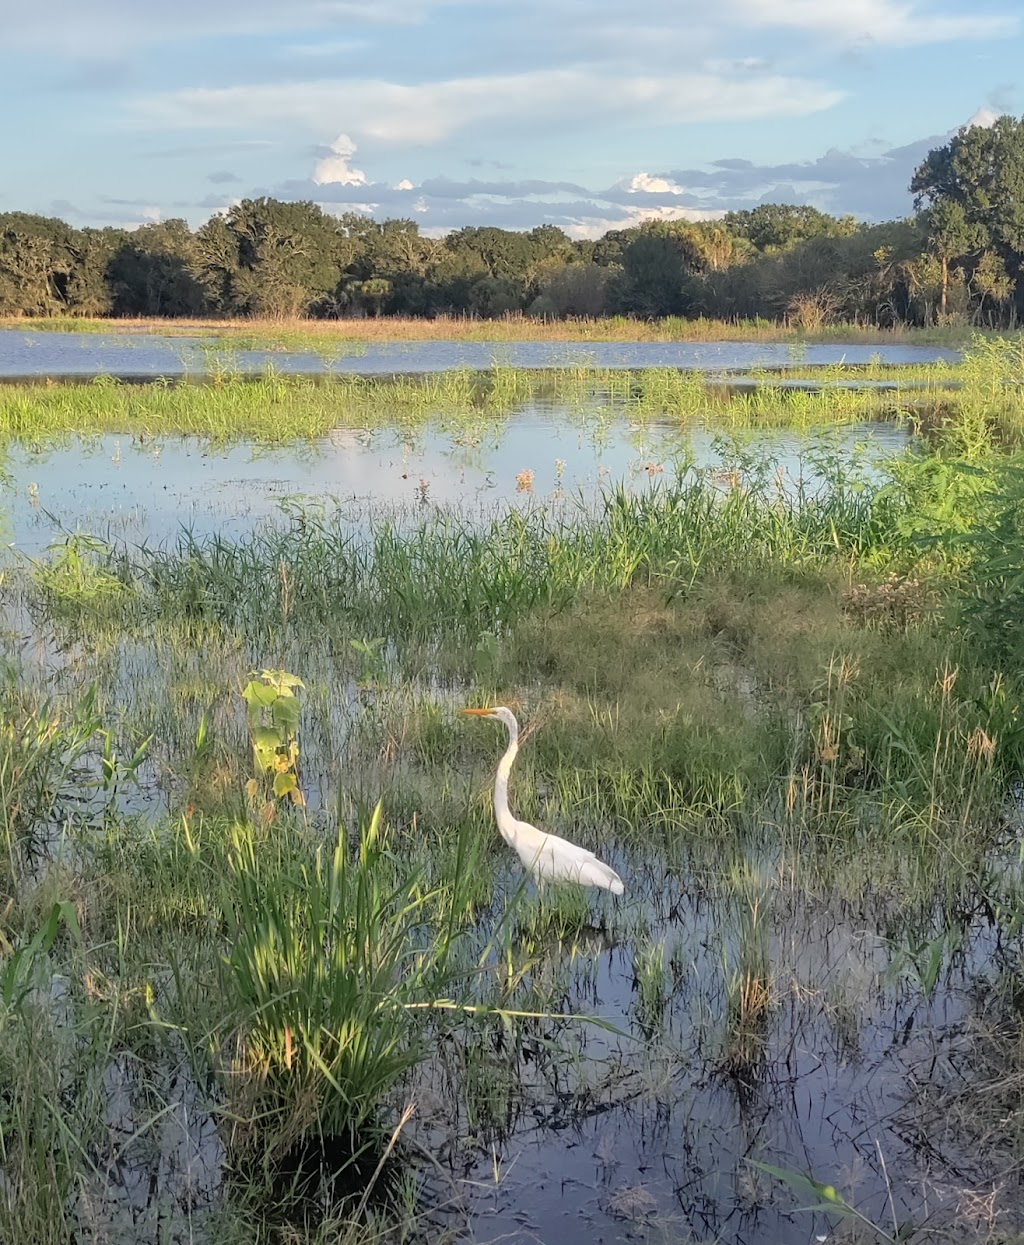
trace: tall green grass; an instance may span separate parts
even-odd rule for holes
[[[984,825],[1023,754],[1013,704],[1020,675],[991,653],[973,649],[956,620],[962,594],[970,591],[973,564],[962,551],[921,535],[940,524],[948,502],[941,488],[920,485],[931,460],[914,456],[915,465],[873,482],[850,473],[840,459],[826,467],[831,483],[816,492],[787,494],[756,470],[724,486],[710,471],[646,492],[608,491],[597,505],[509,510],[482,524],[448,510],[402,521],[379,517],[364,528],[321,513],[235,541],[185,535],[167,549],[92,548],[86,570],[63,555],[33,571],[28,602],[65,626],[140,633],[167,629],[177,645],[240,634],[254,651],[287,648],[307,671],[315,652],[329,651],[328,670],[361,684],[368,729],[414,732],[421,760],[452,762],[461,748],[433,707],[430,719],[387,722],[387,714],[410,714],[409,701],[381,694],[390,676],[448,680],[544,689],[574,732],[555,730],[551,761],[565,771],[565,801],[614,813],[638,833],[645,819],[693,827],[703,814],[725,818],[778,797],[801,824],[823,824],[841,809],[854,827],[860,814],[902,830],[919,818],[925,837],[950,820]],[[991,511],[980,502],[959,519],[981,532]],[[605,713],[641,747],[625,753]],[[117,594],[94,594],[96,581],[118,584]]]
[[[641,493],[613,488],[591,503],[503,510],[482,523],[452,510],[399,520],[380,515],[365,528],[351,524],[343,513],[297,512],[300,521],[259,530],[238,541],[183,532],[171,547],[137,549],[96,544],[86,551],[76,537],[32,573],[35,585],[48,610],[115,622],[172,616],[199,625],[243,626],[252,631],[287,623],[309,627],[343,624],[356,636],[381,635],[395,641],[426,641],[451,633],[477,642],[482,634],[500,634],[537,608],[562,609],[589,588],[616,591],[635,585],[657,585],[672,597],[712,572],[773,566],[796,574],[848,561],[891,563],[915,553],[902,529],[904,498],[898,489],[843,480],[843,463],[835,461],[833,486],[809,495],[785,495],[772,480],[723,487],[713,471],[694,472],[689,478]]]
[[[412,1009],[450,996],[454,928],[442,939],[427,924],[445,904],[392,847],[379,805],[362,829],[354,855],[343,828],[333,846],[319,845],[308,860],[288,849],[268,855],[266,840],[258,845],[245,827],[236,828],[229,857],[224,911],[229,952],[225,959],[222,984],[231,1024],[225,1035],[236,1048],[225,1073],[233,1101],[244,1104],[244,1113],[265,1152],[269,1133],[278,1153],[308,1134],[344,1138],[355,1156],[361,1141],[382,1128],[381,1108],[404,1077],[427,1053],[425,1030],[430,1011]],[[444,881],[449,909],[464,880],[457,873]]]
[[[368,427],[437,425],[462,430],[502,419],[536,401],[567,408],[570,415],[592,419],[615,413],[642,420],[666,418],[738,426],[804,426],[906,416],[929,402],[949,400],[958,370],[948,367],[868,369],[888,379],[892,388],[850,387],[859,378],[857,370],[831,369],[819,379],[815,370],[759,376],[753,391],[738,390],[710,375],[661,367],[637,372],[576,367],[533,373],[496,364],[484,372],[461,370],[419,376],[369,377],[341,374],[319,377],[284,375],[269,367],[257,375],[241,374],[228,356],[202,382],[121,383],[109,377],[77,383],[0,385],[0,439],[38,442],[74,434],[85,436],[113,432],[145,438],[190,435],[224,441],[288,442],[319,439],[338,426]],[[804,378],[825,382],[812,392],[779,384],[784,377]]]
[[[669,419],[717,427],[809,427],[877,419],[907,419],[927,430],[969,429],[985,423],[1005,440],[1019,444],[1024,429],[1019,339],[975,337],[960,364],[801,366],[797,360],[777,371],[756,370],[747,378],[754,388],[731,384],[727,375],[660,367],[636,371],[575,366],[532,372],[495,363],[484,371],[457,370],[419,376],[366,377],[338,372],[320,377],[282,374],[270,366],[255,374],[243,374],[231,349],[211,350],[205,382],[125,384],[108,377],[66,384],[0,385],[0,439],[35,442],[67,436],[114,432],[146,438],[188,435],[223,441],[242,440],[277,443],[319,439],[338,426],[366,428],[436,425],[462,431],[484,427],[538,401],[564,408],[572,417],[595,420],[624,415],[640,421]]]

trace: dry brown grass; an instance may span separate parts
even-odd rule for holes
[[[223,334],[279,340],[299,339],[374,342],[451,340],[480,341],[622,342],[807,341],[816,339],[884,344],[935,338],[935,334],[905,326],[883,329],[870,325],[846,323],[808,327],[798,322],[776,323],[765,320],[724,321],[704,318],[644,320],[621,316],[552,321],[515,313],[488,321],[466,316],[439,316],[435,318],[391,317],[320,320],[297,317],[228,319],[146,318],[90,319],[70,317],[49,322],[17,317],[0,317],[0,328],[73,327],[77,330],[170,335]]]

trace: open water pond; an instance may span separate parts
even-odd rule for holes
[[[863,365],[875,361],[893,365],[959,361],[960,351],[930,346],[904,345],[748,343],[744,342],[595,343],[421,341],[392,343],[323,342],[306,350],[235,349],[229,339],[170,337],[146,334],[102,335],[0,329],[0,377],[83,377],[103,375],[143,378],[201,375],[225,367],[258,374],[270,364],[281,372],[321,374],[330,371],[370,375],[440,372],[456,369],[486,370],[496,365],[528,369],[576,367],[635,369],[660,367],[727,372],[805,364],[812,367],[833,364]]]
[[[786,494],[823,487],[823,472],[848,462],[851,471],[870,470],[871,462],[902,450],[911,436],[905,427],[885,420],[807,433],[783,430],[725,435],[667,420],[635,424],[622,417],[589,420],[554,405],[533,404],[464,433],[430,424],[416,430],[340,428],[314,443],[280,445],[241,443],[219,446],[193,438],[138,439],[113,434],[9,448],[5,464],[7,487],[0,490],[1,538],[8,547],[35,556],[66,531],[79,531],[130,544],[166,542],[186,527],[199,536],[216,532],[236,539],[263,521],[281,516],[282,504],[343,503],[355,522],[374,511],[390,510],[423,516],[439,505],[486,517],[504,502],[525,506],[548,501],[588,504],[609,487],[650,488],[694,466],[719,468],[724,486],[752,464]]]

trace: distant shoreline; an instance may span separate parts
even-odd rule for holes
[[[716,341],[908,343],[955,346],[965,345],[979,330],[968,325],[886,328],[850,322],[831,324],[812,331],[793,325],[762,320],[725,321],[701,318],[634,319],[620,316],[591,319],[550,320],[520,315],[492,319],[444,316],[433,318],[390,317],[337,319],[204,319],[176,318],[0,317],[0,329],[89,333],[133,333],[175,336],[227,336],[293,345],[301,340],[400,341],[458,340],[473,341],[549,341],[579,342]]]

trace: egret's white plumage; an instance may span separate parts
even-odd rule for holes
[[[510,811],[508,801],[508,779],[518,751],[519,726],[515,715],[506,706],[484,709],[463,709],[462,714],[493,718],[503,722],[509,731],[509,744],[498,766],[494,788],[494,803],[497,825],[504,840],[515,849],[527,870],[539,881],[567,882],[605,889],[616,895],[622,895],[624,888],[621,878],[591,852],[557,836],[545,833],[532,825],[516,818]]]

